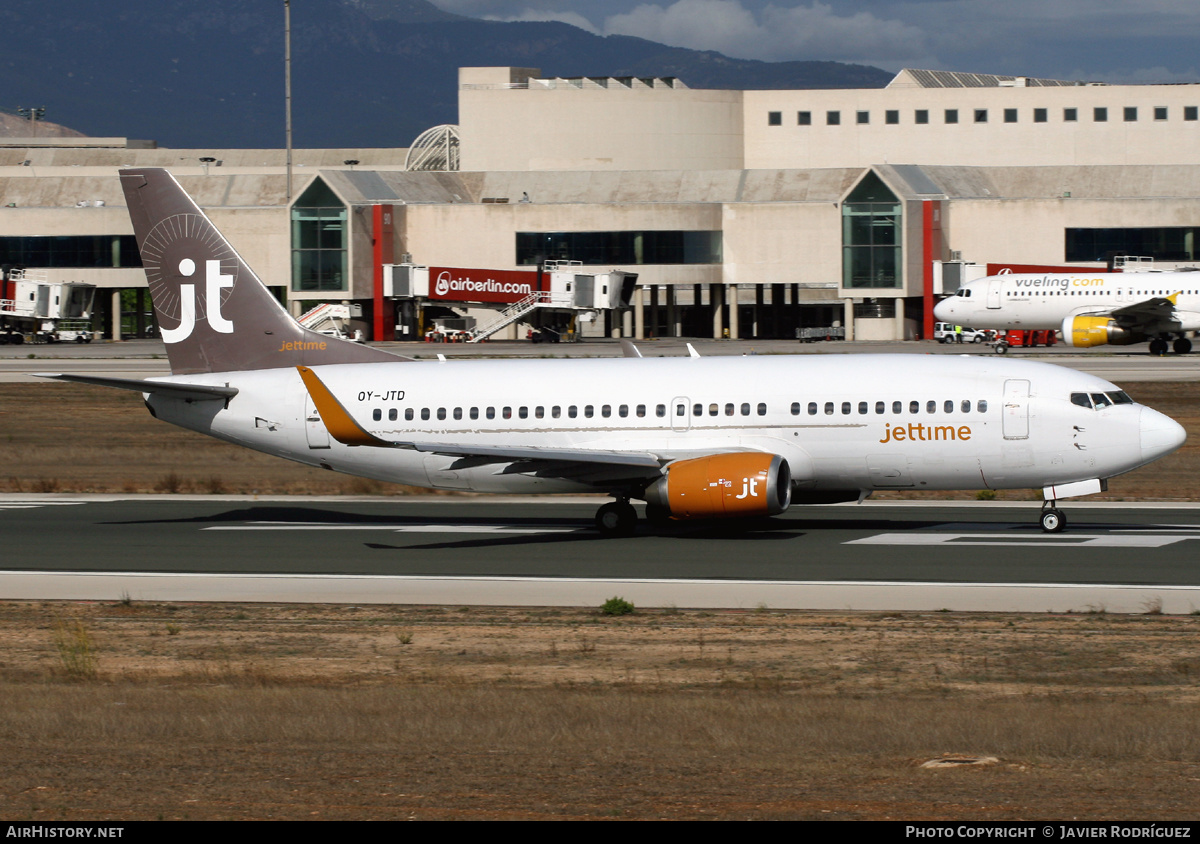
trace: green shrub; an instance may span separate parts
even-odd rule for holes
[[[606,601],[601,607],[601,612],[605,615],[616,616],[630,614],[634,612],[635,608],[632,603],[618,596],[614,596]]]

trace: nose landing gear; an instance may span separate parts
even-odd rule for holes
[[[1062,532],[1065,528],[1067,524],[1067,518],[1065,513],[1056,507],[1056,501],[1052,500],[1047,500],[1043,502],[1040,518],[1040,522],[1043,532],[1050,533],[1055,533]]]

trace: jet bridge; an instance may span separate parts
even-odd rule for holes
[[[584,272],[579,261],[548,262],[536,271],[440,267],[409,264],[384,265],[384,295],[401,302],[400,312],[405,313],[404,302],[415,303],[418,308],[439,305],[450,307],[494,310],[493,317],[480,317],[467,342],[479,342],[514,323],[530,324],[534,339],[560,340],[565,335],[577,336],[568,327],[580,322],[593,322],[603,312],[628,307],[638,278],[637,274],[619,270],[604,272]],[[398,335],[405,333],[402,325],[397,327]]]

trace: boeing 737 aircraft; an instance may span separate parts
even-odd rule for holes
[[[1056,499],[1102,491],[1108,479],[1168,454],[1185,441],[1182,427],[1098,377],[1039,363],[988,358],[903,355],[522,360],[414,361],[307,331],[293,320],[168,172],[160,169],[122,170],[121,179],[171,366],[172,376],[143,381],[71,375],[49,377],[140,391],[154,417],[239,445],[329,470],[424,487],[502,493],[607,493],[616,500],[598,508],[596,525],[604,535],[632,534],[638,517],[630,500],[643,500],[652,521],[779,514],[792,504],[860,500],[876,490],[1043,488],[1042,529],[1056,532],[1066,525]]]
[[[1174,337],[1173,350],[1181,355],[1191,351],[1192,345],[1185,332],[1200,330],[1200,272],[1045,274],[1012,274],[992,276],[963,284],[955,295],[937,304],[934,309],[936,320],[983,329],[1061,330],[1065,344],[1078,347],[1089,347],[1106,344],[1126,345],[1150,340],[1150,354],[1166,355],[1169,339]]]

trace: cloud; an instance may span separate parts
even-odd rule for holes
[[[780,7],[768,4],[755,14],[738,0],[679,0],[671,5],[642,4],[627,12],[607,16],[598,24],[575,12],[527,8],[516,14],[489,14],[487,19],[509,21],[563,21],[599,35],[630,35],[677,47],[717,51],[732,57],[773,61],[804,60],[830,60],[873,63],[906,61],[928,55],[921,29],[896,20],[882,19],[865,10],[839,16],[830,5],[814,0],[811,6]]]
[[[816,0],[811,5],[786,8],[768,5],[756,16],[735,0],[678,0],[670,6],[643,5],[626,14],[614,15],[605,20],[604,33],[632,35],[680,47],[714,50],[730,56],[771,61],[800,60],[828,60],[870,62],[911,59],[926,55],[924,37],[918,28],[893,20],[885,20],[865,11],[839,16],[831,7]]]
[[[526,9],[515,15],[485,15],[483,19],[504,22],[543,22],[552,21],[565,23],[580,28],[597,35],[605,34],[595,26],[588,19],[577,13],[571,12],[560,12],[545,10]]]

